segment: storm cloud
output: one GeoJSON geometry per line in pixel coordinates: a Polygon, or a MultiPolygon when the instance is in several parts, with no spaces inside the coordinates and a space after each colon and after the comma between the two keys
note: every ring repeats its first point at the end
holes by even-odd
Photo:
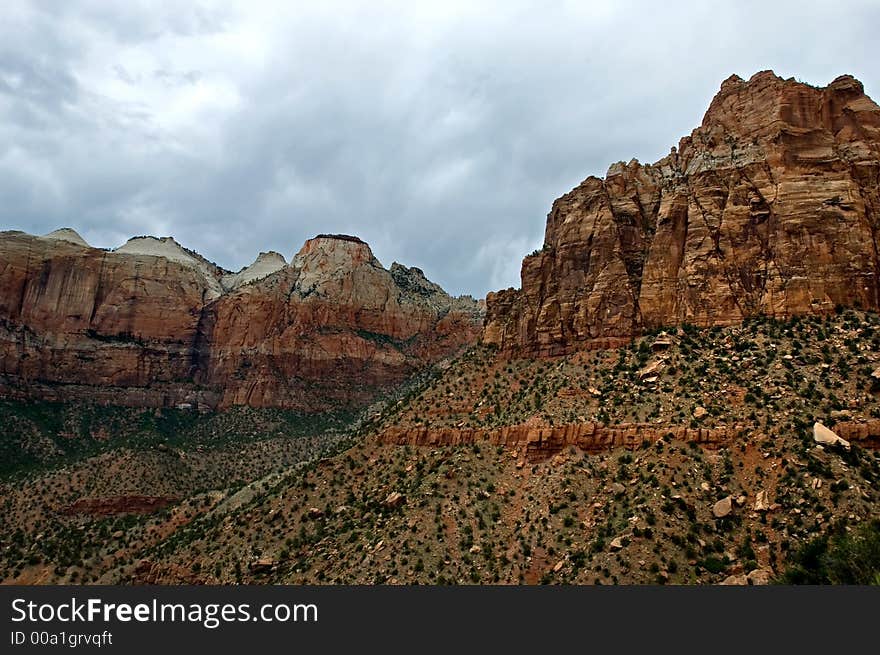
{"type": "Polygon", "coordinates": [[[734,72],[745,78],[764,69],[822,86],[844,72],[856,75],[875,98],[880,96],[880,66],[875,38],[880,12],[877,2],[588,2],[344,3],[24,1],[6,1],[0,29],[0,227],[41,234],[62,226],[75,227],[93,246],[116,247],[135,234],[170,235],[232,271],[250,263],[261,250],[279,250],[289,259],[307,238],[322,232],[354,233],[370,243],[381,263],[416,265],[451,292],[483,296],[489,290],[518,285],[521,257],[542,244],[545,217],[554,198],[618,160],[655,161],[698,125],[720,82],[734,72]]]}

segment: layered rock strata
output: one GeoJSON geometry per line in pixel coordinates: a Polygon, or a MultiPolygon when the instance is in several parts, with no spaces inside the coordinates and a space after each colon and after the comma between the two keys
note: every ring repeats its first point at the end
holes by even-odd
{"type": "Polygon", "coordinates": [[[734,75],[724,82],[697,129],[658,163],[644,165],[635,160],[612,165],[604,179],[591,177],[555,202],[548,217],[543,248],[523,260],[520,288],[489,294],[483,341],[512,353],[550,356],[584,348],[608,347],[655,327],[687,323],[705,326],[734,324],[757,314],[779,317],[828,312],[838,305],[876,309],[880,303],[880,269],[877,232],[880,225],[880,110],[852,76],[841,76],[825,88],[817,88],[764,71],[745,81],[734,75]]]}
{"type": "Polygon", "coordinates": [[[39,237],[17,232],[0,232],[0,391],[7,396],[150,406],[221,408],[236,404],[316,411],[363,403],[427,365],[475,341],[482,323],[482,307],[470,297],[452,298],[418,271],[396,264],[385,270],[364,242],[352,237],[325,235],[308,241],[288,266],[278,253],[262,253],[254,264],[233,275],[168,238],[137,237],[113,252],[92,248],[70,229],[39,237]]]}
{"type": "MultiPolygon", "coordinates": [[[[385,444],[423,446],[457,446],[484,442],[518,449],[523,457],[531,461],[539,461],[552,456],[570,446],[589,452],[599,452],[621,447],[635,449],[667,437],[680,441],[696,443],[710,448],[729,444],[741,438],[752,436],[750,428],[740,425],[725,427],[707,428],[680,426],[659,426],[655,424],[626,423],[610,425],[592,422],[583,422],[550,426],[525,423],[495,428],[443,427],[423,426],[387,429],[378,434],[377,441],[385,444]]],[[[880,419],[863,422],[842,422],[835,425],[834,431],[843,438],[866,447],[880,447],[880,419]]]]}

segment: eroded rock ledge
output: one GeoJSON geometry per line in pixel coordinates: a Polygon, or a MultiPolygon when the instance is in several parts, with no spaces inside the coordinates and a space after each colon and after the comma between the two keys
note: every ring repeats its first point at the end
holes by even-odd
{"type": "MultiPolygon", "coordinates": [[[[712,428],[626,423],[609,426],[593,422],[549,426],[539,426],[527,423],[493,428],[439,427],[424,426],[386,429],[375,438],[380,443],[398,445],[427,446],[455,446],[483,443],[512,447],[520,450],[524,458],[530,461],[540,461],[551,457],[571,445],[586,452],[598,452],[619,448],[637,449],[647,443],[653,443],[667,436],[679,441],[696,443],[706,447],[719,447],[754,434],[752,429],[742,425],[712,428]]],[[[880,419],[864,422],[843,422],[836,425],[833,430],[843,438],[870,447],[880,447],[880,419]]]]}

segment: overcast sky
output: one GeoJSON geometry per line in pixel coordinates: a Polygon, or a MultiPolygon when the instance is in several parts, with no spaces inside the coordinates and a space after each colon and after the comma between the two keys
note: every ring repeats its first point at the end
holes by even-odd
{"type": "Polygon", "coordinates": [[[418,266],[450,292],[482,296],[489,290],[519,285],[520,259],[542,243],[545,220],[552,201],[591,174],[601,175],[617,160],[655,161],[699,124],[711,98],[731,72],[747,78],[764,68],[820,86],[847,72],[862,80],[868,93],[880,98],[880,2],[621,2],[439,2],[435,3],[218,2],[55,0],[4,0],[0,29],[0,227],[41,234],[61,226],[75,227],[93,246],[116,247],[135,234],[171,235],[227,269],[238,270],[263,250],[279,250],[289,260],[307,238],[322,232],[358,234],[387,268],[394,261],[418,266]]]}

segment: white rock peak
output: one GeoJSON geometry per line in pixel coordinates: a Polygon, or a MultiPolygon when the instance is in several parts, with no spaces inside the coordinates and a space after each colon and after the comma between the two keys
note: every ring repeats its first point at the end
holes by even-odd
{"type": "Polygon", "coordinates": [[[226,290],[234,290],[247,283],[262,279],[284,268],[287,264],[286,260],[280,253],[273,251],[261,252],[253,263],[234,274],[224,275],[221,279],[221,283],[226,290]]]}
{"type": "Polygon", "coordinates": [[[192,266],[196,266],[197,259],[191,255],[171,237],[162,237],[144,236],[131,238],[123,245],[115,249],[116,253],[159,256],[174,261],[192,266]]]}
{"type": "Polygon", "coordinates": [[[203,258],[190,253],[171,237],[140,236],[132,238],[113,252],[122,254],[155,256],[164,258],[192,268],[201,273],[212,297],[217,297],[223,294],[224,290],[220,282],[221,270],[203,258]]]}
{"type": "Polygon", "coordinates": [[[43,238],[47,239],[64,241],[85,247],[91,247],[74,229],[67,227],[57,229],[43,236],[43,238]]]}

